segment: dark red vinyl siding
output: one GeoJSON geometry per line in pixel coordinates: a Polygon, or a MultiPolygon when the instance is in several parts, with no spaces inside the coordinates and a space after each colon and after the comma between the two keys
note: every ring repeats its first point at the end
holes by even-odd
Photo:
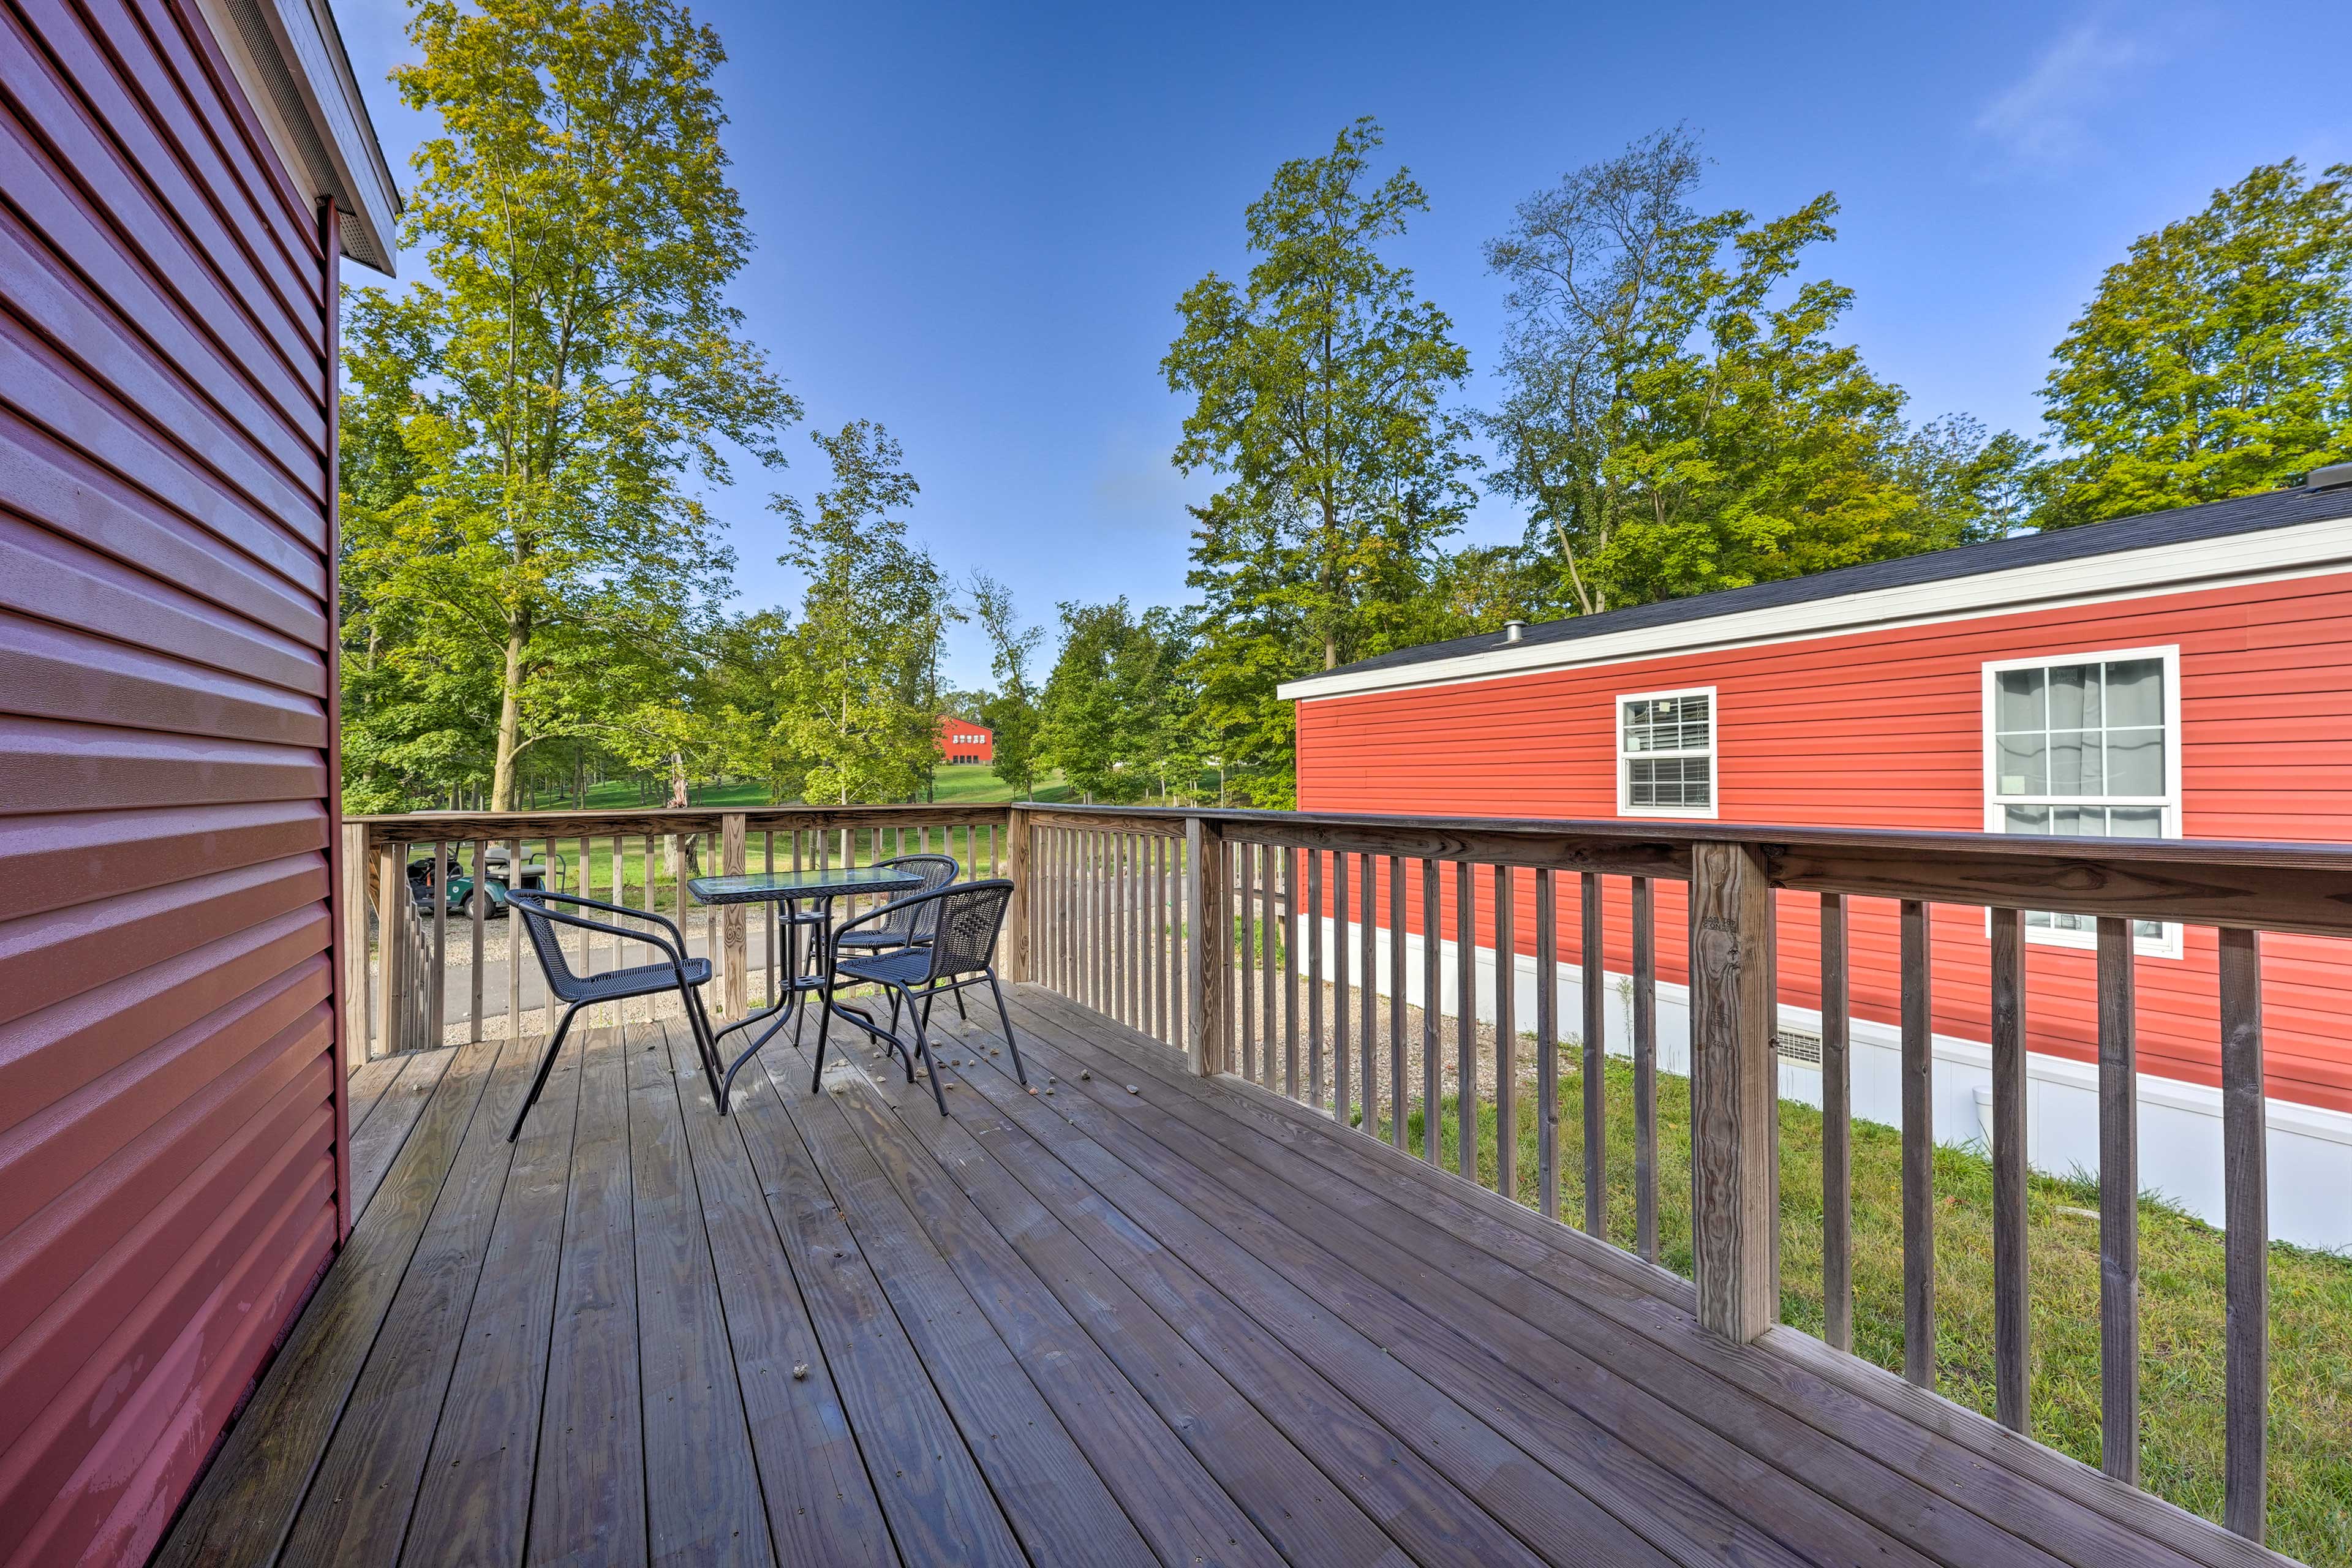
{"type": "Polygon", "coordinates": [[[333,962],[333,402],[329,363],[335,279],[319,215],[289,180],[193,5],[176,0],[0,0],[0,1564],[138,1562],[149,1552],[346,1225],[333,962]]]}

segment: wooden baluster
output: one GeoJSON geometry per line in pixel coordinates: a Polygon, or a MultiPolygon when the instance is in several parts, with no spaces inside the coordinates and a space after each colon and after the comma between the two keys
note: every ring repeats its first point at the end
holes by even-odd
{"type": "Polygon", "coordinates": [[[1457,1170],[1465,1179],[1476,1182],[1477,1113],[1475,871],[1470,861],[1456,861],[1455,915],[1457,958],[1457,1170]]]}
{"type": "Polygon", "coordinates": [[[1259,853],[1260,950],[1259,957],[1264,1043],[1259,1082],[1270,1088],[1277,1083],[1277,1041],[1279,1034],[1280,973],[1276,949],[1281,945],[1279,908],[1276,889],[1277,863],[1284,852],[1271,845],[1261,845],[1259,853]]]}
{"type": "Polygon", "coordinates": [[[1295,1100],[1299,1096],[1299,983],[1297,947],[1301,927],[1297,897],[1297,876],[1299,850],[1286,847],[1281,853],[1280,887],[1282,916],[1284,1051],[1284,1094],[1295,1100]]]}
{"type": "Polygon", "coordinates": [[[1996,1347],[1996,1419],[2013,1431],[2028,1433],[2030,1396],[2026,1047],[2024,1026],[2024,954],[2021,915],[2014,909],[1990,910],[1990,1046],[1992,1077],[1993,1272],[1996,1347]]]}
{"type": "Polygon", "coordinates": [[[2221,929],[2218,933],[2224,1134],[2226,1299],[2225,1491],[2224,1524],[2256,1543],[2264,1540],[2266,1506],[2268,1339],[2266,1106],[2263,1049],[2260,935],[2252,930],[2221,929]]]}
{"type": "Polygon", "coordinates": [[[379,966],[376,994],[375,1051],[388,1055],[404,1048],[403,1031],[414,977],[408,963],[408,947],[404,935],[412,913],[404,877],[405,845],[383,845],[377,849],[375,865],[379,966]]]}
{"type": "Polygon", "coordinates": [[[1604,908],[1601,878],[1588,871],[1580,875],[1581,1054],[1584,1227],[1588,1234],[1603,1237],[1607,1236],[1605,1027],[1606,965],[1604,908]]]}
{"type": "Polygon", "coordinates": [[[1186,823],[1190,893],[1186,921],[1192,934],[1192,952],[1188,965],[1189,1020],[1188,1053],[1194,1071],[1205,1075],[1223,1070],[1224,1037],[1222,1026],[1223,984],[1225,968],[1223,944],[1212,935],[1224,924],[1222,826],[1195,816],[1186,823]]]}
{"type": "Polygon", "coordinates": [[[1422,1154],[1428,1163],[1435,1166],[1441,1156],[1442,1123],[1439,1022],[1442,1011],[1442,908],[1438,860],[1424,858],[1421,860],[1422,884],[1423,992],[1422,1041],[1423,1045],[1422,1092],[1424,1112],[1422,1154]]]}
{"type": "Polygon", "coordinates": [[[1246,842],[1234,846],[1239,960],[1237,973],[1240,1027],[1240,1071],[1243,1077],[1255,1081],[1258,1077],[1255,972],[1255,915],[1254,888],[1256,878],[1257,846],[1246,842]]]}
{"type": "Polygon", "coordinates": [[[1389,921],[1389,1068],[1391,1096],[1391,1142],[1399,1150],[1405,1149],[1410,1097],[1406,1080],[1405,1016],[1407,1003],[1406,890],[1402,858],[1391,855],[1387,862],[1389,921]]]}
{"type": "Polygon", "coordinates": [[[487,843],[478,839],[471,844],[472,876],[467,911],[470,926],[468,1042],[482,1040],[486,989],[485,963],[487,895],[487,843]]]}
{"type": "MultiPolygon", "coordinates": [[[[721,979],[723,1009],[730,1019],[742,1018],[748,1012],[748,976],[747,906],[739,902],[726,905],[719,914],[723,930],[724,970],[721,979]]],[[[747,872],[747,818],[744,813],[733,812],[722,816],[721,875],[742,876],[747,872]]],[[[617,860],[620,847],[616,839],[614,847],[617,860]]],[[[618,885],[620,872],[616,863],[615,880],[618,885]]]]}
{"type": "Polygon", "coordinates": [[[1108,847],[1107,836],[1097,830],[1087,835],[1091,879],[1087,933],[1094,981],[1093,1007],[1105,1015],[1111,1011],[1111,952],[1108,936],[1108,918],[1109,875],[1107,860],[1108,847]]]}
{"type": "Polygon", "coordinates": [[[433,1047],[439,1047],[446,1029],[446,972],[447,950],[447,908],[448,895],[447,863],[450,853],[449,842],[436,840],[433,848],[434,858],[428,885],[433,900],[433,932],[429,969],[428,1037],[433,1047]]]}
{"type": "Polygon", "coordinates": [[[1853,1349],[1852,1196],[1851,1146],[1852,1121],[1846,896],[1836,893],[1821,894],[1822,1038],[1822,1068],[1825,1342],[1848,1352],[1853,1349]]]}
{"type": "Polygon", "coordinates": [[[1505,1197],[1517,1198],[1516,1075],[1517,1044],[1515,1014],[1516,984],[1515,870],[1498,864],[1491,871],[1495,912],[1496,1039],[1496,1050],[1497,1170],[1496,1190],[1505,1197]]]}
{"type": "Polygon", "coordinates": [[[1633,931],[1633,1048],[1634,1077],[1635,1226],[1637,1251],[1647,1262],[1658,1261],[1656,963],[1654,883],[1647,878],[1633,878],[1631,883],[1630,915],[1633,931]]]}
{"type": "MultiPolygon", "coordinates": [[[[609,840],[613,862],[610,881],[610,902],[626,907],[625,840],[616,834],[609,840]]],[[[628,941],[615,938],[614,957],[616,968],[645,960],[645,952],[631,954],[628,941]]],[[[604,1009],[607,1023],[614,1026],[626,1023],[626,1003],[609,1004],[604,1009]]]]}
{"type": "Polygon", "coordinates": [[[1130,1011],[1132,1026],[1144,1034],[1155,1034],[1155,976],[1150,948],[1151,907],[1150,898],[1151,856],[1159,840],[1139,832],[1130,836],[1129,879],[1125,889],[1131,980],[1130,1011]]]}
{"type": "MultiPolygon", "coordinates": [[[[520,1036],[523,965],[530,961],[529,941],[520,918],[509,910],[507,919],[508,1040],[520,1039],[520,1036]]],[[[507,843],[509,857],[509,890],[524,888],[525,846],[520,838],[510,838],[507,843]]]]}
{"type": "Polygon", "coordinates": [[[1700,1325],[1740,1343],[1757,1338],[1778,1319],[1778,1298],[1771,1238],[1778,1223],[1778,1180],[1769,1130],[1779,1109],[1772,1063],[1773,1000],[1768,992],[1770,893],[1762,855],[1752,846],[1704,841],[1692,846],[1690,944],[1692,1041],[1693,1247],[1700,1325]]]}
{"type": "Polygon", "coordinates": [[[1349,1026],[1353,1005],[1350,977],[1352,952],[1349,942],[1349,858],[1345,852],[1334,851],[1331,859],[1333,960],[1332,1032],[1332,1112],[1342,1126],[1350,1122],[1353,1108],[1353,1066],[1349,1047],[1349,1026]]]}
{"type": "Polygon", "coordinates": [[[1937,1380],[1933,1173],[1931,927],[1929,906],[1918,900],[1903,900],[1900,914],[1901,1105],[1901,1174],[1904,1225],[1905,1377],[1920,1387],[1933,1389],[1937,1380]]]}
{"type": "Polygon", "coordinates": [[[1538,867],[1534,875],[1536,966],[1535,1025],[1537,1063],[1538,1173],[1540,1212],[1549,1219],[1559,1220],[1560,1212],[1558,1152],[1558,1092],[1556,1051],[1557,1009],[1557,914],[1554,874],[1550,868],[1538,867]]]}
{"type": "Polygon", "coordinates": [[[1361,1128],[1369,1135],[1378,1137],[1381,1098],[1377,1056],[1378,955],[1378,866],[1373,857],[1365,853],[1358,858],[1359,915],[1358,931],[1360,972],[1359,996],[1360,1010],[1360,1039],[1361,1128]]]}
{"type": "Polygon", "coordinates": [[[1307,849],[1307,1101],[1319,1108],[1325,1107],[1324,1038],[1326,931],[1323,891],[1323,851],[1307,849]]]}
{"type": "Polygon", "coordinates": [[[2137,1486],[2139,1479],[2137,1172],[2135,958],[2132,921],[2116,917],[2100,917],[2097,923],[2097,991],[2099,1025],[2102,1468],[2112,1478],[2137,1486]]]}

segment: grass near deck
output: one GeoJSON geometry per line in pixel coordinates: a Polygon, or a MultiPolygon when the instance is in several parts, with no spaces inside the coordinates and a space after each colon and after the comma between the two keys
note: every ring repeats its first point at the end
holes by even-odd
{"type": "MultiPolygon", "coordinates": [[[[2269,1544],[2311,1563],[2352,1564],[2352,1259],[2278,1246],[2271,1249],[2272,1355],[2269,1544]]],[[[2219,1519],[2223,1500],[2224,1267],[2221,1233],[2159,1201],[2144,1199],[2140,1213],[2143,1479],[2148,1489],[2205,1517],[2219,1519]]],[[[2032,1435],[2091,1465],[2099,1462],[2099,1266],[2096,1182],[2034,1177],[2031,1189],[2032,1435]]],[[[1994,1410],[1990,1162],[1967,1150],[1942,1148],[1936,1161],[1939,1392],[1990,1415],[1994,1410]]],[[[1902,1218],[1899,1134],[1892,1128],[1857,1121],[1852,1139],[1855,1352],[1893,1371],[1902,1367],[1902,1218]]],[[[1821,1116],[1809,1107],[1782,1103],[1782,1321],[1813,1334],[1822,1331],[1821,1116]]],[[[1660,1262],[1690,1276],[1688,1079],[1661,1073],[1658,1103],[1660,1262]]],[[[1607,1068],[1609,1238],[1630,1249],[1634,1241],[1632,1067],[1614,1061],[1607,1068]]],[[[1559,1079],[1561,1214],[1582,1215],[1580,1073],[1559,1079]]],[[[1520,1109],[1517,1198],[1532,1206],[1539,1202],[1532,1088],[1520,1109]]],[[[1480,1178],[1494,1185],[1496,1118],[1491,1103],[1480,1106],[1480,1178]]],[[[1450,1096],[1442,1112],[1443,1163],[1454,1169],[1455,1113],[1450,1096]]],[[[1420,1147],[1422,1113],[1408,1115],[1408,1147],[1420,1147]]]]}
{"type": "MultiPolygon", "coordinates": [[[[960,805],[1009,803],[1024,798],[1011,785],[999,779],[992,765],[940,765],[933,778],[934,804],[960,805]]],[[[693,808],[780,809],[803,803],[792,802],[777,807],[764,784],[742,782],[693,786],[688,793],[693,808]]],[[[590,811],[632,810],[661,805],[665,800],[643,801],[635,780],[608,780],[590,786],[585,794],[590,811]]],[[[1048,772],[1040,782],[1034,795],[1038,803],[1060,803],[1076,799],[1076,792],[1064,783],[1058,772],[1048,772]]],[[[530,809],[571,809],[569,794],[542,794],[530,809]]]]}

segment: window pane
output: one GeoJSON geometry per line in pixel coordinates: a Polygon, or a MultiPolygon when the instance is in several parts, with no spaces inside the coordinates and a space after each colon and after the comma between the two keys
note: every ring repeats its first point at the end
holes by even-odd
{"type": "Polygon", "coordinates": [[[2053,927],[2053,918],[2049,912],[2030,910],[2025,913],[2024,923],[2031,928],[2049,929],[2053,927]]]}
{"type": "Polygon", "coordinates": [[[2006,833],[2021,833],[2047,834],[2050,829],[2050,809],[2045,806],[2009,806],[2004,808],[2006,833]]]}
{"type": "Polygon", "coordinates": [[[1999,671],[1996,690],[1996,731],[2003,733],[2042,730],[2046,726],[2043,700],[2043,671],[2037,669],[1999,671]]]}
{"type": "Polygon", "coordinates": [[[2053,731],[2050,737],[2049,795],[2094,797],[2106,793],[2103,786],[2102,744],[2100,732],[2094,731],[2053,731]]]}
{"type": "Polygon", "coordinates": [[[2056,836],[2106,836],[2106,819],[2105,808],[2095,807],[2053,806],[2052,810],[2052,833],[2056,836]]]}
{"type": "Polygon", "coordinates": [[[2158,807],[2115,807],[2109,809],[2109,831],[2112,836],[2133,837],[2161,837],[2162,809],[2158,807]]]}
{"type": "Polygon", "coordinates": [[[2132,729],[2109,731],[2107,738],[2108,773],[2104,793],[2117,795],[2155,796],[2166,794],[2164,737],[2161,729],[2132,729]]]}
{"type": "Polygon", "coordinates": [[[2045,736],[2038,733],[1998,737],[1996,771],[1999,794],[2008,795],[2050,794],[2045,736]]]}
{"type": "Polygon", "coordinates": [[[2053,730],[2093,729],[2100,726],[2100,697],[2097,665],[2057,667],[2048,670],[2049,724],[2053,730]]]}
{"type": "Polygon", "coordinates": [[[2165,936],[2162,922],[2141,921],[2134,922],[2135,936],[2139,940],[2152,942],[2161,942],[2165,936]]]}
{"type": "Polygon", "coordinates": [[[2163,662],[2160,658],[2111,662],[2105,666],[2106,723],[2113,726],[2156,726],[2163,724],[2163,662]]]}

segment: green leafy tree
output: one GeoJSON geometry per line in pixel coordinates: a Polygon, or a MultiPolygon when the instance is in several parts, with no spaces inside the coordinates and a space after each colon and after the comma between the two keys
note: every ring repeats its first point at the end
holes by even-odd
{"type": "Polygon", "coordinates": [[[984,573],[974,572],[968,584],[973,612],[989,641],[992,653],[992,671],[999,689],[981,706],[981,717],[993,733],[993,770],[999,779],[1033,800],[1039,775],[1038,752],[1043,720],[1028,668],[1045,635],[1042,627],[1022,626],[1009,588],[984,573]]]}
{"type": "Polygon", "coordinates": [[[1210,599],[1197,668],[1247,772],[1279,794],[1294,751],[1275,682],[1396,646],[1399,620],[1423,590],[1441,541],[1458,528],[1469,502],[1465,422],[1444,405],[1469,371],[1445,313],[1416,295],[1411,272],[1381,254],[1428,201],[1407,169],[1376,180],[1370,162],[1383,137],[1370,119],[1343,128],[1327,155],[1286,161],[1244,216],[1250,249],[1257,258],[1240,284],[1212,272],[1179,300],[1182,328],[1161,363],[1171,389],[1193,398],[1173,460],[1186,473],[1205,468],[1226,480],[1213,505],[1198,509],[1191,582],[1210,599]]]}
{"type": "Polygon", "coordinates": [[[1550,555],[1559,606],[1578,614],[1877,560],[1998,533],[2014,522],[2028,447],[1963,419],[1908,428],[1901,389],[1871,374],[1855,350],[1830,339],[1853,296],[1827,279],[1799,277],[1807,250],[1834,238],[1835,196],[1825,193],[1785,217],[1759,222],[1742,210],[1704,214],[1693,205],[1705,162],[1694,138],[1680,129],[1656,132],[1613,159],[1583,167],[1518,205],[1511,231],[1487,246],[1488,265],[1509,283],[1504,404],[1482,421],[1502,453],[1493,486],[1529,506],[1529,545],[1550,555]]]}
{"type": "Polygon", "coordinates": [[[787,518],[792,546],[780,560],[802,572],[806,581],[801,617],[791,637],[780,690],[781,742],[805,767],[805,798],[847,804],[911,800],[925,787],[940,757],[936,663],[947,620],[954,613],[948,582],[929,555],[910,543],[902,513],[919,493],[898,444],[881,426],[858,419],[835,433],[811,433],[833,468],[834,487],[818,494],[813,517],[789,495],[776,498],[774,507],[787,518]]]}
{"type": "Polygon", "coordinates": [[[716,35],[668,0],[419,0],[408,32],[422,58],[392,73],[404,103],[435,115],[440,131],[415,155],[420,177],[404,213],[403,244],[427,247],[428,278],[400,295],[353,289],[347,303],[347,369],[357,396],[397,425],[414,467],[404,496],[367,520],[357,575],[372,601],[432,647],[425,657],[475,685],[486,661],[497,697],[489,742],[492,807],[510,808],[526,750],[557,737],[602,736],[648,696],[705,627],[733,565],[717,528],[685,481],[725,482],[727,444],[778,464],[777,433],[799,410],[740,330],[723,293],[751,248],[718,135],[725,119],[710,79],[724,57],[716,35]]]}
{"type": "Polygon", "coordinates": [[[2315,180],[2294,159],[2256,168],[2196,214],[2136,240],[2126,259],[2106,269],[2092,300],[2056,350],[2043,393],[2047,421],[2063,454],[2040,478],[2047,499],[2036,520],[2045,526],[2079,523],[2217,500],[2276,487],[2315,467],[2352,459],[2352,164],[2331,166],[2315,180]]]}
{"type": "Polygon", "coordinates": [[[1104,605],[1062,604],[1063,642],[1043,695],[1043,753],[1088,801],[1134,803],[1157,791],[1166,795],[1172,769],[1183,766],[1183,731],[1192,705],[1180,674],[1190,651],[1179,616],[1161,608],[1137,616],[1124,598],[1104,605]]]}

